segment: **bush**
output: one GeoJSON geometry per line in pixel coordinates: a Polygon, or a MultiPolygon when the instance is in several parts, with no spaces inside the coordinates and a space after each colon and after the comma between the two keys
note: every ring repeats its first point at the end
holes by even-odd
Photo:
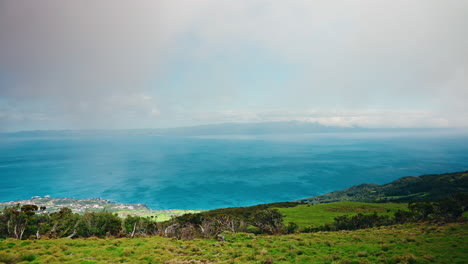
{"type": "Polygon", "coordinates": [[[254,213],[252,220],[252,224],[257,227],[264,233],[274,234],[278,234],[282,232],[284,226],[282,222],[284,215],[280,213],[277,209],[268,209],[260,211],[255,214],[254,213]]]}
{"type": "Polygon", "coordinates": [[[37,257],[37,256],[31,253],[27,253],[21,256],[21,260],[30,262],[35,260],[37,257]]]}
{"type": "Polygon", "coordinates": [[[333,225],[335,230],[352,230],[368,228],[386,225],[394,223],[386,216],[380,216],[375,213],[371,215],[366,215],[359,213],[361,214],[356,215],[352,217],[348,217],[347,215],[336,217],[333,225]]]}
{"type": "Polygon", "coordinates": [[[19,260],[17,256],[16,255],[0,252],[0,263],[10,264],[14,264],[18,262],[19,260]]]}
{"type": "Polygon", "coordinates": [[[289,222],[285,229],[285,230],[287,234],[291,234],[295,233],[298,229],[299,227],[296,223],[292,222],[289,222]]]}

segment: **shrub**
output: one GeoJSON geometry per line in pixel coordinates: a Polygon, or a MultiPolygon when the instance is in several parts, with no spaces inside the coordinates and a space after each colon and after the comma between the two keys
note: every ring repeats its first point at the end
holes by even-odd
{"type": "Polygon", "coordinates": [[[382,251],[388,251],[390,248],[391,247],[387,244],[383,244],[385,245],[382,245],[382,251]]]}
{"type": "Polygon", "coordinates": [[[37,257],[37,256],[31,253],[27,253],[21,256],[21,260],[30,262],[35,260],[37,257]]]}
{"type": "Polygon", "coordinates": [[[0,252],[0,263],[10,264],[14,264],[18,262],[19,260],[17,256],[16,255],[0,252]]]}
{"type": "Polygon", "coordinates": [[[24,241],[22,242],[21,242],[20,246],[22,247],[30,245],[32,243],[29,241],[24,241]]]}
{"type": "Polygon", "coordinates": [[[252,220],[252,224],[260,229],[262,232],[272,234],[280,234],[283,229],[283,225],[282,220],[284,216],[282,213],[281,213],[276,209],[267,209],[261,211],[254,214],[252,220]]]}
{"type": "Polygon", "coordinates": [[[404,263],[413,264],[417,263],[417,261],[416,257],[412,254],[409,253],[402,256],[393,256],[392,259],[392,263],[404,263]]]}
{"type": "Polygon", "coordinates": [[[299,226],[295,223],[293,222],[289,222],[285,229],[286,229],[286,233],[288,234],[292,234],[296,232],[298,230],[299,226]]]}

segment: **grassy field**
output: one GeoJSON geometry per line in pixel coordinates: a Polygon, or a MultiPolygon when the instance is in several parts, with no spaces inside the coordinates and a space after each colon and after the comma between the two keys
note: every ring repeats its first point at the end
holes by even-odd
{"type": "Polygon", "coordinates": [[[225,241],[207,240],[178,240],[160,237],[107,239],[68,239],[20,240],[8,239],[0,241],[0,262],[9,263],[78,263],[82,264],[101,263],[468,263],[468,223],[438,225],[418,223],[353,231],[327,232],[273,236],[256,236],[244,233],[225,233],[225,241]]]}
{"type": "Polygon", "coordinates": [[[292,222],[296,223],[299,227],[307,227],[311,226],[316,227],[329,223],[332,223],[335,217],[343,215],[355,215],[359,213],[371,213],[376,212],[380,215],[391,215],[399,209],[403,210],[407,210],[407,203],[372,203],[350,202],[336,202],[334,203],[329,203],[310,205],[299,205],[295,207],[285,208],[277,208],[285,215],[284,222],[285,224],[292,222]]]}
{"type": "Polygon", "coordinates": [[[162,222],[170,220],[171,218],[175,216],[179,216],[190,213],[194,214],[195,213],[199,213],[203,211],[199,210],[186,210],[173,209],[169,210],[166,210],[154,211],[154,213],[140,215],[144,217],[149,217],[153,216],[156,217],[155,220],[157,222],[162,222]]]}

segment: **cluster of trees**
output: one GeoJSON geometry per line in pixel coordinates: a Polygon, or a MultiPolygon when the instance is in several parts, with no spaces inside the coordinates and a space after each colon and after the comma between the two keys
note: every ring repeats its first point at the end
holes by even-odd
{"type": "Polygon", "coordinates": [[[361,229],[409,222],[428,221],[441,221],[450,222],[463,220],[462,214],[467,210],[468,194],[457,194],[450,198],[437,202],[425,202],[409,203],[407,211],[398,210],[392,217],[373,214],[359,214],[351,217],[347,215],[336,217],[333,223],[322,226],[298,230],[296,223],[283,224],[284,215],[273,207],[286,207],[298,205],[294,203],[282,203],[249,207],[230,208],[214,210],[196,214],[188,214],[177,217],[165,222],[156,222],[154,218],[134,216],[128,216],[123,219],[116,214],[105,212],[87,212],[81,215],[73,212],[68,208],[61,208],[59,212],[45,213],[45,207],[39,208],[35,205],[18,205],[5,208],[0,211],[0,238],[12,237],[18,239],[47,237],[51,238],[72,237],[129,237],[157,235],[182,239],[205,238],[216,238],[223,239],[223,231],[238,232],[248,232],[260,234],[283,234],[299,232],[307,232],[361,229]]]}
{"type": "Polygon", "coordinates": [[[316,228],[307,228],[301,231],[306,232],[327,231],[348,230],[352,230],[368,228],[412,222],[432,221],[437,222],[455,222],[464,220],[462,216],[464,212],[468,209],[468,194],[464,193],[458,193],[449,198],[444,199],[438,202],[410,202],[408,205],[408,211],[398,210],[392,217],[388,216],[378,215],[376,213],[368,215],[360,214],[351,217],[346,215],[337,217],[335,218],[333,223],[316,228]]]}
{"type": "Polygon", "coordinates": [[[458,193],[449,198],[444,199],[438,202],[419,202],[415,203],[411,202],[408,205],[409,211],[399,211],[395,213],[395,222],[398,223],[412,222],[423,221],[454,222],[460,220],[463,214],[468,208],[468,193],[458,193]]]}
{"type": "Polygon", "coordinates": [[[293,223],[286,225],[282,224],[284,215],[274,208],[287,207],[294,207],[300,203],[294,202],[282,202],[280,203],[265,204],[247,207],[224,208],[212,210],[196,214],[187,214],[174,218],[162,225],[165,229],[163,235],[179,238],[190,239],[198,237],[205,238],[216,238],[223,239],[222,234],[224,231],[237,232],[246,232],[260,234],[277,234],[292,233],[297,230],[297,225],[293,223]]]}
{"type": "Polygon", "coordinates": [[[204,238],[215,238],[224,239],[221,234],[225,231],[234,232],[248,232],[260,234],[278,234],[287,233],[290,226],[285,226],[282,222],[284,215],[276,209],[267,208],[251,214],[247,217],[243,217],[238,215],[222,214],[187,214],[174,218],[167,222],[161,224],[164,229],[163,236],[174,237],[181,239],[191,239],[199,237],[204,238]]]}
{"type": "Polygon", "coordinates": [[[68,208],[61,208],[60,211],[48,214],[44,212],[45,207],[39,208],[35,205],[25,205],[21,206],[17,205],[5,208],[0,213],[0,238],[10,237],[18,239],[30,238],[33,237],[38,239],[42,237],[57,238],[66,237],[70,238],[77,237],[82,237],[127,236],[132,237],[138,234],[156,234],[155,229],[155,222],[150,218],[131,216],[123,219],[112,213],[106,212],[88,212],[81,215],[73,212],[68,208]]]}
{"type": "Polygon", "coordinates": [[[217,237],[223,239],[219,236],[225,231],[237,232],[255,231],[259,233],[278,234],[283,232],[284,227],[282,221],[283,216],[277,209],[269,209],[261,210],[251,215],[247,220],[242,217],[225,214],[204,215],[200,214],[187,214],[162,223],[156,222],[154,217],[127,216],[126,218],[121,218],[116,214],[105,212],[87,212],[83,214],[74,213],[68,208],[61,208],[59,212],[49,213],[44,212],[45,208],[39,208],[35,205],[26,205],[20,206],[19,204],[14,206],[5,208],[0,211],[0,238],[10,237],[20,239],[48,237],[48,238],[77,237],[128,237],[158,235],[183,239],[192,239],[198,237],[208,238],[217,237]]]}

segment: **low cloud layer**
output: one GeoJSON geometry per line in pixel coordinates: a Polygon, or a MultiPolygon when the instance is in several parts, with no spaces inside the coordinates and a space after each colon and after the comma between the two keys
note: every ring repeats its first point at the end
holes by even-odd
{"type": "Polygon", "coordinates": [[[155,1],[85,1],[75,2],[54,0],[34,1],[0,1],[0,130],[83,128],[115,128],[164,127],[233,121],[264,121],[301,120],[348,126],[353,125],[376,127],[468,127],[468,46],[467,21],[468,2],[463,0],[376,1],[372,0],[337,1],[249,1],[189,0],[155,1]]]}
{"type": "Polygon", "coordinates": [[[275,122],[294,121],[318,123],[327,126],[352,127],[385,128],[445,128],[454,127],[453,124],[458,124],[462,123],[468,125],[461,119],[448,119],[442,116],[437,116],[430,112],[405,110],[351,110],[350,109],[338,111],[322,111],[312,110],[306,111],[270,110],[257,112],[245,111],[240,112],[236,111],[232,111],[216,112],[200,114],[196,118],[203,122],[211,123],[215,120],[223,122],[275,122]]]}

